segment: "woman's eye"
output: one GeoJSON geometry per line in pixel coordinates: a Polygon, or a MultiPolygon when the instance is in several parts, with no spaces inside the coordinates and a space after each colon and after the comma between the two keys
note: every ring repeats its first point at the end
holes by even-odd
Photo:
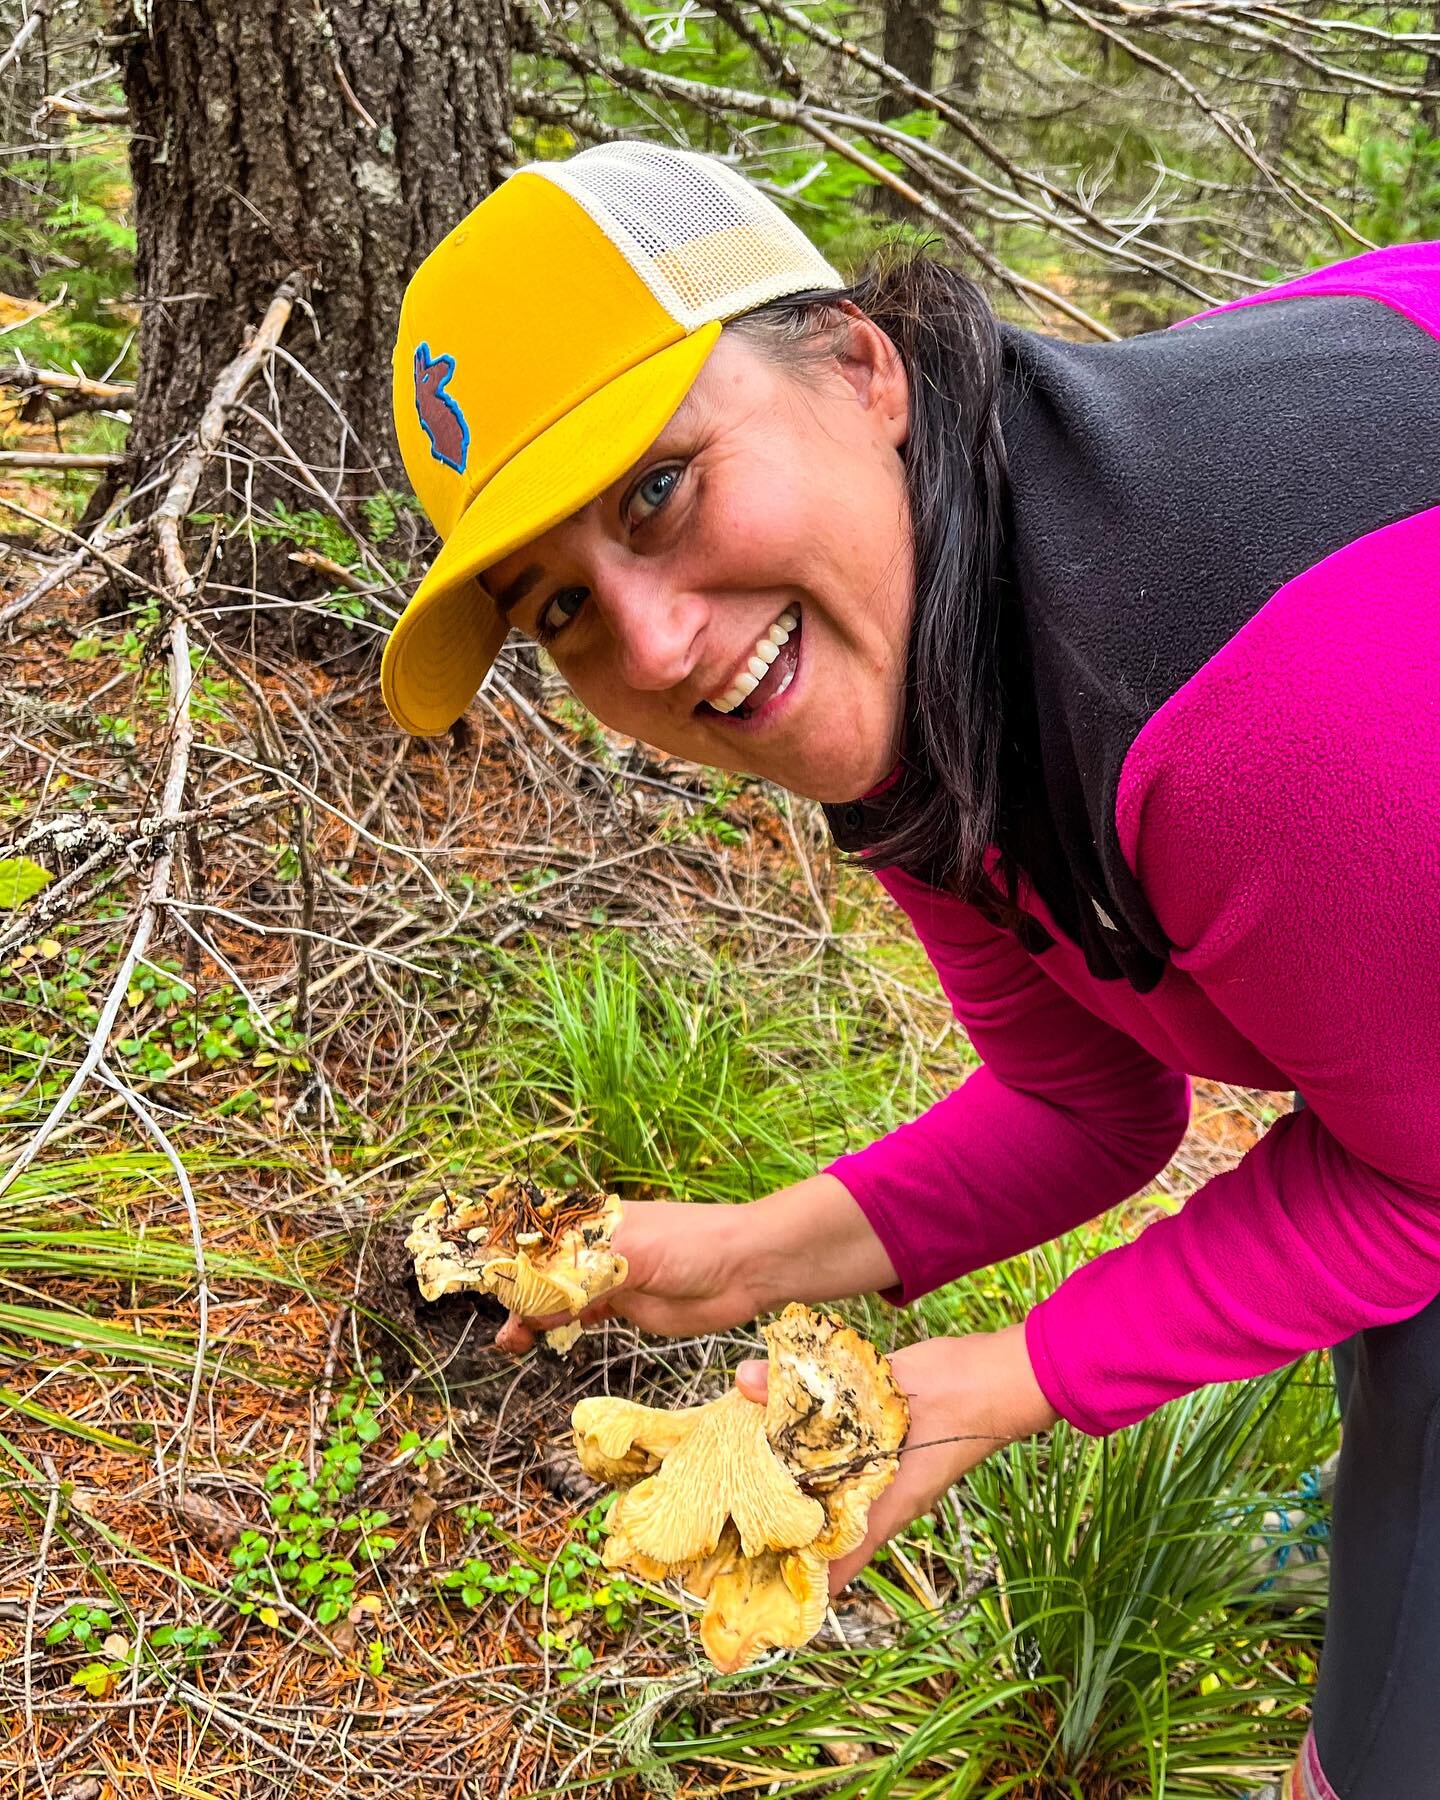
{"type": "Polygon", "coordinates": [[[678,483],[682,471],[677,464],[653,471],[645,476],[632,491],[627,506],[627,515],[632,525],[642,523],[666,504],[678,483]]]}
{"type": "Polygon", "coordinates": [[[582,587],[574,587],[559,590],[542,610],[537,619],[537,635],[543,640],[554,637],[574,618],[588,597],[589,589],[582,587]]]}

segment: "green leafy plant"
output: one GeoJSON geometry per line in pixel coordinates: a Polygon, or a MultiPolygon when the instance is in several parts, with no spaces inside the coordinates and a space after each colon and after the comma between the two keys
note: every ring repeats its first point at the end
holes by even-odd
{"type": "Polygon", "coordinates": [[[0,859],[0,910],[13,910],[23,905],[53,879],[51,873],[41,865],[26,857],[0,859]]]}
{"type": "Polygon", "coordinates": [[[53,1622],[45,1634],[44,1641],[47,1646],[55,1647],[69,1642],[81,1650],[101,1641],[116,1629],[113,1614],[108,1608],[85,1600],[78,1600],[70,1603],[61,1616],[53,1622]]]}
{"type": "Polygon", "coordinates": [[[1418,123],[1407,138],[1379,134],[1368,138],[1360,145],[1357,160],[1359,176],[1370,203],[1361,220],[1366,234],[1383,246],[1432,237],[1440,230],[1440,138],[1418,123]]]}
{"type": "Polygon", "coordinates": [[[0,221],[0,288],[24,280],[25,265],[40,269],[35,291],[42,301],[65,301],[8,333],[5,347],[39,366],[78,367],[91,376],[133,373],[133,319],[128,307],[134,290],[135,233],[128,216],[129,180],[125,137],[116,131],[74,135],[48,156],[10,160],[6,172],[8,182],[32,195],[29,208],[8,208],[0,221]]]}
{"type": "Polygon", "coordinates": [[[672,841],[689,837],[707,837],[726,847],[739,847],[747,841],[748,835],[745,829],[728,816],[727,809],[744,789],[744,779],[736,776],[722,775],[713,779],[703,802],[696,810],[683,812],[659,831],[661,839],[672,841]]]}
{"type": "Polygon", "coordinates": [[[239,1613],[257,1613],[270,1624],[279,1621],[274,1602],[282,1600],[309,1614],[322,1626],[334,1623],[352,1607],[358,1575],[382,1561],[394,1549],[395,1539],[383,1531],[391,1516],[382,1509],[349,1505],[362,1473],[364,1450],[382,1435],[377,1410],[383,1399],[383,1380],[378,1361],[366,1365],[335,1401],[314,1475],[299,1458],[284,1458],[270,1465],[263,1482],[268,1521],[265,1529],[246,1529],[229,1555],[235,1572],[229,1590],[239,1613]]]}
{"type": "Polygon", "coordinates": [[[93,1699],[103,1700],[113,1692],[121,1677],[128,1672],[130,1665],[127,1659],[113,1657],[102,1660],[91,1660],[70,1676],[71,1685],[80,1688],[93,1699]]]}
{"type": "Polygon", "coordinates": [[[148,1633],[146,1641],[154,1649],[175,1648],[182,1660],[193,1665],[202,1660],[205,1653],[221,1641],[222,1634],[218,1629],[203,1625],[164,1625],[148,1633]]]}
{"type": "Polygon", "coordinates": [[[578,1633],[585,1621],[616,1631],[629,1620],[642,1596],[635,1584],[604,1572],[601,1548],[609,1499],[596,1504],[574,1523],[569,1541],[548,1561],[496,1524],[493,1511],[477,1508],[462,1509],[461,1518],[468,1528],[486,1534],[493,1542],[488,1554],[467,1556],[461,1564],[439,1576],[439,1587],[476,1612],[498,1602],[532,1607],[553,1623],[542,1626],[537,1638],[543,1647],[562,1651],[575,1674],[590,1668],[595,1659],[594,1650],[578,1633]]]}
{"type": "MultiPolygon", "coordinates": [[[[199,995],[184,977],[178,960],[159,958],[138,968],[126,993],[131,1028],[115,1040],[114,1053],[129,1068],[148,1079],[163,1079],[179,1061],[193,1054],[206,1066],[243,1063],[257,1071],[284,1070],[303,1072],[310,1067],[305,1036],[293,1028],[293,1014],[286,1008],[266,1022],[256,1018],[247,999],[225,983],[199,995]]],[[[0,975],[0,1067],[8,1076],[9,1093],[0,1110],[14,1113],[28,1084],[33,1084],[42,1099],[57,1090],[65,1071],[64,1060],[99,1018],[91,993],[118,950],[113,943],[83,946],[73,925],[56,925],[56,936],[16,954],[0,975]]]]}

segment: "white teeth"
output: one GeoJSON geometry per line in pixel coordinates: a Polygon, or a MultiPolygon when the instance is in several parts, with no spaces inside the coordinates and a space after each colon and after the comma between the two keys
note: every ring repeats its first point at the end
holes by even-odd
{"type": "MultiPolygon", "coordinates": [[[[754,691],[798,624],[798,615],[788,608],[754,646],[746,667],[734,679],[730,687],[720,696],[708,702],[714,710],[723,714],[731,712],[754,691]]],[[[784,692],[793,678],[793,670],[780,684],[777,695],[784,692]]]]}

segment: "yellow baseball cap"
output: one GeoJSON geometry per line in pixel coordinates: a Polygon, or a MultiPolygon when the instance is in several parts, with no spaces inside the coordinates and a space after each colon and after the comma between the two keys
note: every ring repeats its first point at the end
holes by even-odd
{"type": "Polygon", "coordinates": [[[598,145],[563,162],[527,164],[504,181],[428,255],[406,288],[394,356],[394,414],[405,470],[443,545],[386,643],[381,688],[391,714],[406,731],[425,736],[447,730],[478,692],[508,629],[476,575],[585,505],[631,466],[670,419],[715,344],[723,322],[790,292],[839,290],[842,278],[772,202],[717,159],[647,142],[598,145]]]}

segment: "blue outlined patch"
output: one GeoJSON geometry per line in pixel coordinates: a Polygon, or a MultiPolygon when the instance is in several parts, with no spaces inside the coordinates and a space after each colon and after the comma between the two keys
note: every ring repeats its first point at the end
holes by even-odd
{"type": "Polygon", "coordinates": [[[469,426],[457,401],[445,391],[455,371],[455,359],[448,354],[432,357],[428,344],[422,342],[416,349],[414,361],[416,411],[420,423],[430,441],[433,456],[460,474],[464,470],[470,439],[469,426]]]}

